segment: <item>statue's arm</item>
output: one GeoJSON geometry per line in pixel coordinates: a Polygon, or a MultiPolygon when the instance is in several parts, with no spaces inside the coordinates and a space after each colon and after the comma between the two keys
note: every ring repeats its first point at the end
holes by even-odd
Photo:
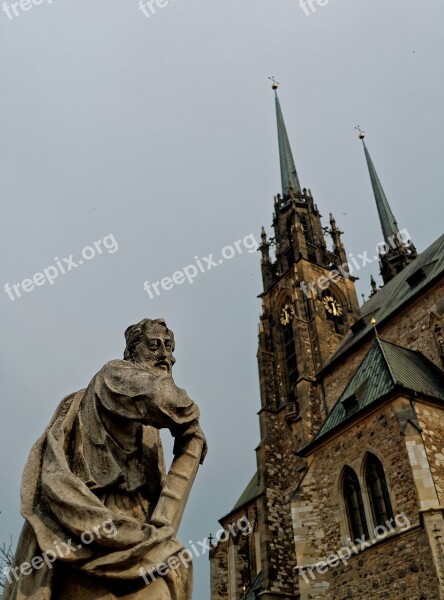
{"type": "Polygon", "coordinates": [[[121,361],[108,362],[96,376],[93,382],[95,394],[99,397],[102,405],[113,414],[127,419],[134,420],[159,429],[168,428],[177,441],[176,448],[180,448],[181,442],[194,436],[203,436],[199,423],[200,414],[197,405],[191,400],[186,391],[176,386],[172,377],[166,373],[155,374],[128,361],[121,361]]]}
{"type": "Polygon", "coordinates": [[[96,378],[95,386],[103,407],[124,418],[128,418],[159,429],[168,428],[175,438],[174,452],[175,458],[169,472],[157,506],[150,522],[157,527],[170,526],[176,533],[199,466],[203,461],[207,452],[207,444],[199,422],[200,413],[197,406],[183,389],[177,387],[169,374],[163,373],[156,375],[127,361],[113,361],[105,366],[96,378]]]}

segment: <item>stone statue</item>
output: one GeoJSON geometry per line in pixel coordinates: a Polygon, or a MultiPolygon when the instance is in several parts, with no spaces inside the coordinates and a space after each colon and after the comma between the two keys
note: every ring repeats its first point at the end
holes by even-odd
{"type": "Polygon", "coordinates": [[[175,538],[196,473],[206,454],[206,442],[199,424],[199,409],[184,390],[177,387],[172,377],[174,337],[163,319],[146,319],[126,330],[126,347],[123,360],[111,360],[96,374],[86,389],[70,395],[63,400],[44,434],[33,447],[24,472],[22,487],[22,513],[26,521],[18,546],[14,566],[9,573],[4,600],[170,600],[190,600],[192,583],[191,555],[175,538]],[[175,439],[173,464],[166,475],[159,431],[167,427],[175,439]]]}

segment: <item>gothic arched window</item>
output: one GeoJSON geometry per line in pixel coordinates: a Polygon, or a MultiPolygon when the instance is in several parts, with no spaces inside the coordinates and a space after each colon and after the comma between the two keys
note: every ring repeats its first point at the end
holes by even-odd
{"type": "Polygon", "coordinates": [[[251,581],[254,581],[261,570],[260,542],[260,534],[258,529],[257,522],[256,522],[252,533],[249,538],[249,557],[250,573],[251,581]]]}
{"type": "Polygon", "coordinates": [[[295,386],[298,378],[298,374],[295,345],[292,325],[291,322],[288,326],[284,326],[283,331],[284,346],[285,358],[287,370],[287,374],[289,385],[291,389],[295,386]]]}
{"type": "Polygon", "coordinates": [[[287,380],[287,397],[289,401],[295,401],[295,389],[298,378],[298,374],[296,350],[293,326],[293,321],[295,313],[293,304],[289,298],[284,303],[280,315],[280,320],[282,335],[281,335],[285,368],[287,380]]]}
{"type": "Polygon", "coordinates": [[[363,502],[361,490],[358,478],[355,472],[351,468],[347,467],[344,471],[342,489],[343,487],[343,495],[346,508],[348,522],[351,534],[354,540],[359,539],[363,537],[368,538],[368,529],[363,502]]]}
{"type": "Polygon", "coordinates": [[[386,524],[386,522],[393,518],[393,512],[383,467],[379,459],[373,455],[369,455],[366,462],[365,473],[365,479],[372,510],[375,527],[386,524]]]}

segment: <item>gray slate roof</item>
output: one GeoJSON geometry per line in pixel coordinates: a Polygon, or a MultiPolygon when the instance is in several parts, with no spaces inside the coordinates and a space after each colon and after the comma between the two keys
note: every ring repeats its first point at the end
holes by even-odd
{"type": "Polygon", "coordinates": [[[385,396],[398,387],[444,401],[444,372],[418,351],[413,351],[383,340],[377,339],[348,384],[338,401],[335,405],[315,438],[305,447],[307,449],[322,438],[344,423],[352,419],[358,414],[381,398],[385,396]]]}

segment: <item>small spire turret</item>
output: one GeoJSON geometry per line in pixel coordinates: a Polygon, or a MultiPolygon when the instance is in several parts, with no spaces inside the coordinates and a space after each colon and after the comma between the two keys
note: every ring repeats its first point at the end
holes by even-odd
{"type": "Polygon", "coordinates": [[[341,264],[347,263],[347,258],[344,246],[341,239],[341,235],[343,232],[338,229],[334,218],[331,212],[330,215],[330,234],[332,238],[333,244],[333,251],[335,255],[339,258],[341,264]]]}
{"type": "Polygon", "coordinates": [[[262,227],[261,234],[261,244],[259,248],[261,252],[262,258],[261,263],[263,283],[263,287],[265,291],[269,289],[273,284],[273,269],[271,261],[269,252],[270,244],[267,239],[267,235],[264,227],[262,227]]]}

